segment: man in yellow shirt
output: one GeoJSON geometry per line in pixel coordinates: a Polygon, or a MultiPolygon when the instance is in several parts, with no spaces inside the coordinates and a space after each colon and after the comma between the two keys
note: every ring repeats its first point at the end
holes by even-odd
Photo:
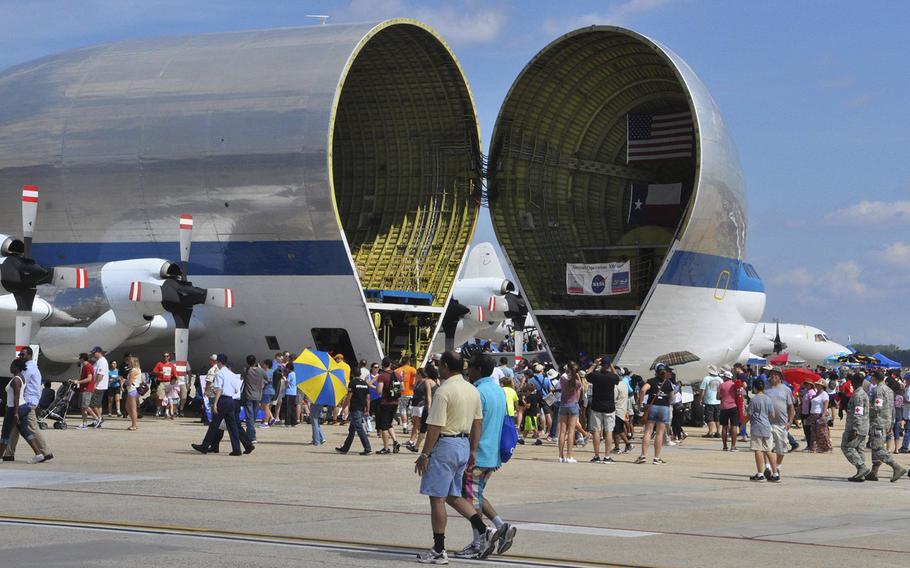
{"type": "Polygon", "coordinates": [[[421,476],[420,493],[429,497],[431,510],[431,520],[434,543],[431,549],[418,555],[418,562],[428,564],[448,564],[448,558],[445,548],[445,532],[447,521],[446,502],[471,522],[472,528],[482,535],[479,547],[483,552],[480,558],[486,558],[495,546],[494,531],[488,528],[469,500],[462,497],[462,483],[466,467],[474,463],[482,429],[483,415],[479,391],[462,377],[464,366],[460,355],[454,352],[445,352],[440,359],[439,375],[443,382],[434,395],[427,422],[428,427],[424,446],[415,463],[415,471],[421,476]]]}

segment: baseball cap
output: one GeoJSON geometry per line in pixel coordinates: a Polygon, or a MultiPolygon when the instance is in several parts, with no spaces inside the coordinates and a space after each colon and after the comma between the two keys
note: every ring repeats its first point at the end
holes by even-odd
{"type": "Polygon", "coordinates": [[[103,351],[101,347],[99,346],[95,346],[91,351],[92,354],[99,353],[103,353],[103,351]]]}

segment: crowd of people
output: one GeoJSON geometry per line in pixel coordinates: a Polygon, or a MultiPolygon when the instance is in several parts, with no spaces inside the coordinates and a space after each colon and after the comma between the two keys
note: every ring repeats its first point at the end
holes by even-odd
{"type": "MultiPolygon", "coordinates": [[[[418,558],[423,563],[446,564],[445,534],[447,506],[469,521],[474,537],[456,556],[479,559],[510,549],[517,529],[500,517],[485,494],[488,481],[512,454],[504,450],[507,430],[514,432],[514,444],[554,444],[559,464],[576,464],[575,447],[593,444],[591,463],[614,464],[617,455],[633,453],[637,427],[640,449],[632,463],[666,465],[661,449],[686,441],[685,425],[705,422],[704,438],[719,439],[722,452],[738,452],[737,443],[748,443],[756,461],[752,481],[780,482],[783,459],[801,446],[792,433],[802,431],[808,454],[832,452],[830,429],[835,420],[845,420],[841,449],[856,471],[850,482],[876,481],[882,463],[891,467],[893,483],[909,473],[891,453],[910,453],[910,373],[902,379],[898,371],[842,369],[817,369],[817,373],[794,387],[779,368],[739,365],[707,368],[707,375],[691,389],[678,380],[671,366],[657,363],[649,380],[613,364],[609,357],[580,358],[561,367],[537,360],[510,363],[504,356],[496,363],[489,353],[461,354],[448,351],[417,369],[408,355],[395,364],[391,360],[346,362],[342,353],[334,354],[336,364],[350,373],[347,394],[336,406],[309,401],[299,388],[292,354],[283,351],[261,361],[251,354],[236,368],[224,354],[212,354],[206,374],[182,376],[168,352],[146,373],[137,358],[128,353],[119,361],[109,361],[101,346],[80,355],[79,375],[60,388],[75,390],[83,421],[79,429],[102,428],[105,416],[129,417],[128,431],[136,431],[142,413],[162,419],[181,417],[196,400],[207,429],[201,442],[191,447],[202,454],[218,453],[226,431],[235,457],[255,451],[258,430],[309,424],[314,447],[327,443],[320,424],[347,425],[347,436],[335,452],[349,454],[357,437],[364,457],[373,454],[374,442],[382,446],[375,454],[399,454],[402,448],[416,454],[415,470],[421,477],[420,492],[430,499],[434,546],[418,558]],[[871,467],[866,465],[865,449],[872,451],[871,467]]],[[[0,446],[3,461],[14,461],[18,438],[23,438],[33,451],[30,464],[54,459],[38,427],[37,410],[46,407],[56,394],[42,379],[30,348],[25,348],[11,364],[0,446]]]]}

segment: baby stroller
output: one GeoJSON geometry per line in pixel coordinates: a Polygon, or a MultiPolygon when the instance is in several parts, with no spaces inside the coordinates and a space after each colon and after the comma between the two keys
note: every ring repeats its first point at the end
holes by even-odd
{"type": "Polygon", "coordinates": [[[47,408],[38,410],[37,417],[39,428],[43,430],[48,428],[48,420],[53,421],[53,429],[66,429],[67,427],[65,416],[77,387],[68,381],[62,384],[56,392],[54,400],[47,408]]]}

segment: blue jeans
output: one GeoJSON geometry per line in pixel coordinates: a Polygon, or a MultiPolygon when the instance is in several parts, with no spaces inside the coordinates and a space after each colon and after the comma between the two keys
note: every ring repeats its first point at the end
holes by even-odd
{"type": "Polygon", "coordinates": [[[310,419],[312,431],[312,443],[315,445],[319,445],[325,442],[325,440],[320,427],[320,417],[324,407],[323,405],[311,404],[310,409],[310,419]]]}
{"type": "Polygon", "coordinates": [[[250,441],[256,441],[256,433],[255,422],[258,411],[258,403],[254,401],[245,400],[242,402],[245,415],[245,424],[247,436],[249,437],[250,441]]]}
{"type": "Polygon", "coordinates": [[[11,434],[14,429],[18,430],[20,436],[28,442],[34,439],[34,435],[31,431],[28,424],[28,417],[30,409],[27,404],[21,404],[18,408],[14,407],[6,407],[2,428],[2,432],[0,432],[0,443],[5,444],[9,444],[11,434]],[[18,413],[19,420],[18,424],[16,424],[15,418],[18,413]]]}
{"type": "Polygon", "coordinates": [[[348,452],[353,442],[355,434],[359,437],[365,451],[372,451],[370,443],[364,425],[364,415],[363,411],[355,410],[350,412],[349,421],[349,429],[347,437],[341,447],[342,452],[348,452]]]}

